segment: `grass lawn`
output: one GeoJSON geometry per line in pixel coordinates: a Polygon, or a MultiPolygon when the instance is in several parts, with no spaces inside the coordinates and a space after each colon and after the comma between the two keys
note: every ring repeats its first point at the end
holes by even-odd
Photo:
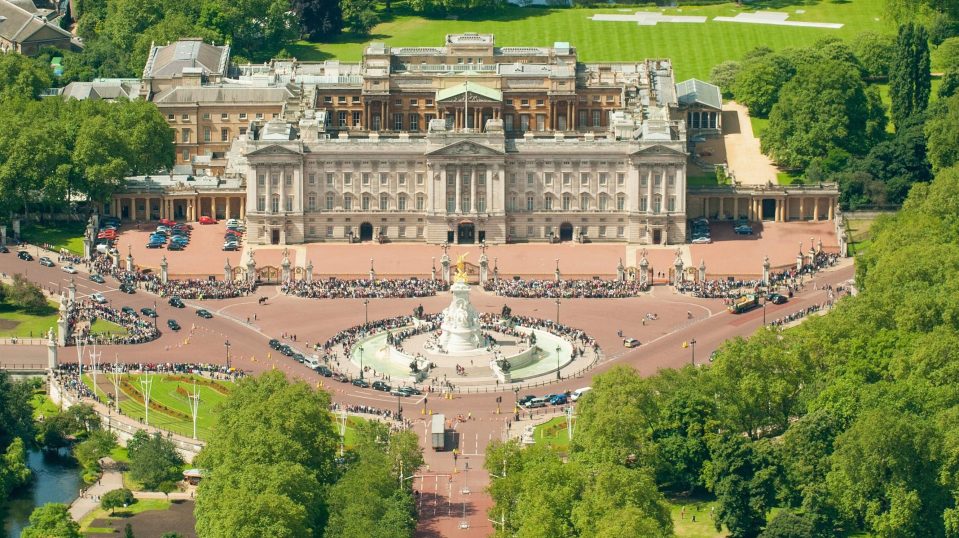
{"type": "Polygon", "coordinates": [[[106,333],[116,335],[127,335],[128,331],[124,328],[112,322],[101,319],[97,319],[91,326],[91,333],[96,334],[102,334],[106,333]]]}
{"type": "Polygon", "coordinates": [[[769,121],[768,118],[761,118],[750,115],[749,117],[753,132],[755,138],[760,138],[762,134],[768,126],[769,121]]]}
{"type": "Polygon", "coordinates": [[[31,405],[33,409],[33,417],[36,419],[41,416],[48,417],[58,414],[60,411],[59,407],[51,401],[45,393],[40,392],[33,395],[31,399],[31,405]]]}
{"type": "Polygon", "coordinates": [[[718,179],[715,173],[710,173],[705,171],[701,171],[692,164],[687,170],[697,172],[696,175],[687,175],[687,185],[695,187],[700,186],[715,186],[719,185],[718,179]]]}
{"type": "Polygon", "coordinates": [[[849,254],[853,256],[857,255],[867,250],[871,242],[871,235],[870,230],[875,219],[846,219],[846,230],[850,241],[848,246],[849,254]]]}
{"type": "Polygon", "coordinates": [[[741,8],[733,3],[665,9],[648,6],[591,9],[581,8],[556,9],[511,7],[491,14],[474,14],[456,20],[432,19],[406,14],[402,4],[394,2],[394,17],[383,16],[384,22],[374,27],[369,36],[344,35],[329,43],[299,42],[286,50],[299,60],[337,59],[344,61],[360,61],[364,45],[371,41],[383,41],[392,46],[442,46],[445,34],[465,32],[494,33],[498,46],[548,46],[560,41],[569,42],[577,48],[579,60],[587,62],[626,61],[648,58],[673,58],[677,81],[692,77],[707,78],[712,66],[725,60],[738,59],[747,51],[759,46],[767,46],[775,50],[810,45],[820,38],[830,36],[849,38],[863,31],[892,32],[893,26],[881,20],[883,0],[854,0],[843,3],[820,1],[761,0],[741,8]],[[843,23],[844,27],[837,30],[712,21],[714,16],[733,16],[758,9],[766,9],[790,13],[790,20],[843,23]],[[592,15],[602,13],[618,14],[657,10],[667,14],[709,17],[705,23],[662,23],[655,26],[642,26],[628,22],[600,22],[589,20],[592,15]]]}
{"type": "Polygon", "coordinates": [[[668,499],[674,527],[675,535],[682,538],[718,538],[727,536],[726,532],[717,532],[712,519],[711,509],[716,503],[712,501],[706,501],[694,499],[668,499]],[[694,516],[697,521],[692,521],[694,516]],[[685,507],[685,514],[682,512],[685,507]]]}
{"type": "Polygon", "coordinates": [[[798,182],[796,181],[799,180],[800,184],[803,177],[803,173],[799,171],[781,171],[777,173],[777,181],[779,185],[791,185],[798,182]]]}
{"type": "MultiPolygon", "coordinates": [[[[167,375],[154,375],[150,400],[191,417],[188,398],[176,391],[178,386],[191,393],[193,389],[193,383],[176,380],[167,375]]],[[[216,421],[215,407],[228,396],[205,385],[197,384],[200,395],[200,404],[197,425],[197,436],[201,441],[209,438],[216,421]]],[[[162,428],[189,437],[193,434],[192,418],[185,418],[164,413],[150,406],[150,425],[162,428]]],[[[145,416],[143,404],[127,397],[121,388],[120,410],[126,415],[140,420],[145,416]]],[[[348,449],[355,444],[356,426],[365,419],[354,416],[348,416],[345,438],[345,444],[348,449]]],[[[97,392],[107,399],[104,388],[108,378],[102,374],[98,379],[97,392]]],[[[130,382],[142,395],[142,388],[139,383],[139,375],[129,374],[130,382]]],[[[84,383],[89,387],[93,387],[92,379],[88,374],[84,374],[84,383]]],[[[228,389],[233,384],[225,381],[215,381],[228,389]]],[[[339,422],[335,426],[335,432],[339,433],[339,422]]],[[[109,389],[109,396],[113,395],[112,385],[109,389]]],[[[125,457],[125,451],[117,456],[125,457]]]]}
{"type": "Polygon", "coordinates": [[[83,256],[83,236],[86,226],[86,222],[77,222],[70,221],[55,223],[32,223],[24,227],[21,234],[24,240],[33,244],[40,244],[49,243],[57,249],[64,248],[79,256],[83,256]]]}
{"type": "Polygon", "coordinates": [[[89,534],[114,534],[117,529],[107,528],[92,528],[89,524],[98,519],[102,519],[121,520],[134,515],[148,511],[163,510],[168,510],[171,505],[171,501],[163,499],[141,499],[126,508],[119,508],[110,516],[110,512],[101,508],[97,508],[85,516],[79,521],[81,532],[89,534]]]}
{"type": "MultiPolygon", "coordinates": [[[[888,83],[876,83],[875,86],[879,88],[881,99],[887,109],[891,108],[891,101],[889,85],[888,83]]],[[[942,78],[937,76],[933,76],[931,82],[930,103],[935,102],[938,98],[938,90],[942,82],[942,78]]],[[[886,131],[890,133],[894,133],[894,129],[891,118],[887,111],[887,116],[889,116],[890,120],[887,126],[886,131]]]]}
{"type": "MultiPolygon", "coordinates": [[[[563,415],[552,419],[536,427],[534,431],[534,439],[536,443],[544,443],[557,450],[565,452],[569,447],[570,441],[567,428],[566,419],[563,415]]],[[[575,432],[575,417],[574,419],[574,434],[575,432]]]]}
{"type": "Polygon", "coordinates": [[[0,302],[0,337],[29,337],[38,338],[44,336],[51,327],[56,328],[58,316],[58,304],[48,300],[48,308],[38,314],[27,313],[6,302],[0,302]]]}

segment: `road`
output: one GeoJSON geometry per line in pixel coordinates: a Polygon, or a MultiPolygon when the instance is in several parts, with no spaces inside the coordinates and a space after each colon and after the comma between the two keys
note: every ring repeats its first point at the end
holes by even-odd
{"type": "MultiPolygon", "coordinates": [[[[493,525],[485,516],[492,500],[483,492],[490,479],[482,468],[486,443],[505,436],[507,414],[497,414],[496,396],[503,396],[502,410],[508,410],[515,395],[508,392],[485,394],[458,394],[450,401],[437,394],[400,400],[383,393],[332,382],[301,365],[270,350],[266,341],[286,334],[297,338],[284,340],[302,349],[307,343],[322,342],[343,328],[361,324],[367,315],[371,320],[411,313],[413,308],[422,303],[427,313],[438,312],[450,302],[448,296],[414,299],[373,299],[366,308],[360,299],[314,300],[283,296],[276,287],[262,287],[254,296],[225,300],[187,301],[187,309],[175,309],[161,299],[143,291],[128,295],[121,292],[110,278],[104,286],[88,280],[86,273],[75,275],[79,299],[100,291],[116,306],[155,307],[162,336],[152,343],[129,346],[100,346],[101,360],[131,363],[193,362],[226,364],[228,339],[230,360],[234,366],[257,373],[275,368],[329,390],[335,402],[392,409],[401,404],[407,417],[416,417],[415,431],[426,431],[430,411],[452,417],[471,413],[473,419],[455,424],[461,455],[455,464],[451,452],[434,452],[427,446],[429,435],[420,435],[427,465],[412,478],[418,497],[420,516],[417,537],[490,535],[493,525]],[[176,318],[184,329],[177,334],[166,328],[166,319],[176,318]],[[205,320],[194,315],[197,308],[206,308],[215,313],[213,319],[205,320]],[[258,296],[269,296],[265,304],[258,304],[258,296]]],[[[693,350],[682,345],[695,338],[696,363],[702,364],[726,339],[753,334],[763,323],[764,310],[760,308],[737,316],[727,313],[721,301],[692,298],[674,293],[670,287],[656,287],[650,295],[631,299],[562,299],[558,314],[562,323],[582,329],[595,337],[607,358],[586,374],[538,389],[539,393],[573,390],[590,385],[592,377],[620,364],[634,367],[643,375],[653,375],[658,369],[681,367],[693,361],[693,350]],[[625,349],[617,332],[641,340],[639,348],[625,349]],[[658,320],[643,322],[647,313],[656,313],[658,320]]],[[[825,285],[841,285],[853,277],[853,263],[849,260],[808,280],[805,289],[784,305],[767,305],[765,315],[769,321],[826,301],[825,285]]],[[[556,301],[545,299],[506,299],[475,290],[470,296],[479,311],[496,312],[507,303],[515,314],[553,319],[557,314],[556,301]]],[[[0,254],[0,270],[8,275],[19,272],[49,290],[66,292],[71,277],[58,267],[50,268],[19,260],[12,254],[0,254]]],[[[60,349],[61,361],[75,362],[73,349],[60,349]]]]}

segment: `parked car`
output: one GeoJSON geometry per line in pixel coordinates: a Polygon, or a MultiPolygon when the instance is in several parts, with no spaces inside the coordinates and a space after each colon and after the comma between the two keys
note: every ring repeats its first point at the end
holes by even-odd
{"type": "Polygon", "coordinates": [[[222,249],[224,251],[235,251],[239,250],[239,246],[236,243],[228,245],[224,245],[222,249]]]}
{"type": "Polygon", "coordinates": [[[331,377],[333,374],[332,370],[330,370],[327,366],[321,365],[314,369],[321,375],[325,377],[331,377]]]}
{"type": "Polygon", "coordinates": [[[77,274],[77,269],[72,265],[66,265],[62,267],[63,271],[69,274],[77,274]]]}
{"type": "Polygon", "coordinates": [[[185,249],[185,245],[174,241],[167,245],[167,250],[172,251],[181,251],[185,249]]]}
{"type": "Polygon", "coordinates": [[[95,293],[90,296],[91,300],[99,304],[103,304],[107,303],[107,298],[106,300],[105,296],[100,293],[95,293]]]}
{"type": "Polygon", "coordinates": [[[276,339],[271,339],[268,344],[271,348],[275,350],[279,348],[282,345],[280,341],[276,339]]]}
{"type": "Polygon", "coordinates": [[[366,381],[363,379],[357,378],[352,381],[352,385],[362,388],[369,388],[370,384],[366,381]]]}
{"type": "Polygon", "coordinates": [[[518,405],[522,406],[526,404],[528,402],[536,398],[536,397],[537,396],[529,394],[531,395],[526,395],[521,398],[519,398],[518,403],[518,405]]]}
{"type": "Polygon", "coordinates": [[[10,252],[8,248],[4,245],[0,245],[0,253],[8,253],[10,252]]]}
{"type": "Polygon", "coordinates": [[[129,294],[135,294],[136,290],[135,286],[132,283],[126,282],[119,286],[119,290],[124,293],[129,294]]]}
{"type": "Polygon", "coordinates": [[[410,395],[407,393],[399,389],[394,389],[390,391],[390,395],[392,396],[403,397],[407,397],[410,395]]]}
{"type": "Polygon", "coordinates": [[[33,261],[34,258],[32,256],[29,252],[25,251],[18,251],[17,256],[19,259],[27,261],[33,261]]]}
{"type": "Polygon", "coordinates": [[[630,348],[634,348],[640,346],[640,341],[634,338],[625,338],[623,342],[625,347],[630,348]]]}
{"type": "Polygon", "coordinates": [[[342,383],[347,383],[350,381],[349,377],[344,374],[335,371],[331,377],[331,379],[338,381],[342,383]]]}
{"type": "Polygon", "coordinates": [[[709,244],[712,242],[710,237],[706,236],[701,236],[703,237],[697,237],[692,240],[691,243],[696,244],[709,244]]]}
{"type": "Polygon", "coordinates": [[[161,241],[151,240],[151,241],[147,243],[146,248],[151,249],[163,248],[166,244],[165,241],[161,241]]]}
{"type": "Polygon", "coordinates": [[[210,319],[214,316],[208,310],[204,309],[198,309],[196,313],[198,316],[206,319],[210,319]]]}
{"type": "Polygon", "coordinates": [[[44,256],[39,258],[39,264],[48,267],[54,267],[55,263],[49,258],[44,256]]]}
{"type": "Polygon", "coordinates": [[[231,218],[226,221],[226,225],[227,227],[239,225],[240,221],[236,219],[231,218]]]}
{"type": "Polygon", "coordinates": [[[140,312],[144,315],[148,317],[155,318],[157,317],[157,312],[153,308],[145,307],[140,309],[140,312]]]}
{"type": "Polygon", "coordinates": [[[537,397],[530,400],[523,404],[524,408],[530,409],[546,407],[547,403],[546,399],[537,397]]]}
{"type": "Polygon", "coordinates": [[[568,397],[564,394],[558,394],[554,396],[548,400],[551,405],[565,405],[568,401],[568,397]]]}
{"type": "Polygon", "coordinates": [[[105,280],[101,275],[94,273],[89,276],[89,280],[95,282],[99,284],[105,284],[105,280]]]}
{"type": "Polygon", "coordinates": [[[137,312],[134,308],[127,306],[125,306],[121,308],[121,312],[122,312],[129,315],[138,316],[137,312]]]}
{"type": "Polygon", "coordinates": [[[767,301],[771,302],[774,304],[779,305],[788,302],[788,298],[782,294],[776,293],[772,293],[767,296],[767,301]]]}
{"type": "Polygon", "coordinates": [[[372,387],[375,390],[386,392],[390,392],[392,389],[390,385],[382,381],[378,380],[373,382],[372,387]]]}
{"type": "Polygon", "coordinates": [[[397,389],[404,392],[408,395],[420,395],[423,393],[422,392],[414,387],[410,386],[404,386],[397,389]]]}
{"type": "Polygon", "coordinates": [[[181,328],[177,321],[173,319],[169,319],[167,322],[168,327],[172,330],[175,331],[179,331],[181,328]]]}
{"type": "Polygon", "coordinates": [[[168,301],[168,305],[178,308],[183,308],[186,306],[185,305],[182,300],[179,296],[172,296],[168,301]]]}
{"type": "Polygon", "coordinates": [[[751,226],[744,224],[743,225],[739,225],[734,228],[734,233],[741,235],[753,235],[753,230],[751,226]]]}
{"type": "Polygon", "coordinates": [[[585,394],[591,390],[591,387],[583,387],[573,392],[570,398],[573,402],[577,401],[580,398],[585,394]]]}
{"type": "Polygon", "coordinates": [[[209,216],[200,216],[199,220],[199,224],[204,225],[216,224],[217,221],[213,218],[209,216]]]}

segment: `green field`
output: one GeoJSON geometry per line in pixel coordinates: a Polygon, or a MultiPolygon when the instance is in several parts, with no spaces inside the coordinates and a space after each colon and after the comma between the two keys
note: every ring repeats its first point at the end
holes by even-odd
{"type": "Polygon", "coordinates": [[[96,334],[127,335],[128,331],[123,327],[112,322],[101,319],[97,319],[91,326],[91,333],[96,334]]]}
{"type": "Polygon", "coordinates": [[[727,532],[719,532],[715,530],[711,509],[715,505],[715,501],[705,501],[693,499],[670,499],[669,504],[674,526],[675,536],[683,538],[718,538],[727,536],[727,532]],[[692,520],[695,515],[695,521],[692,520]]]}
{"type": "Polygon", "coordinates": [[[39,314],[27,313],[5,301],[0,303],[0,337],[38,338],[44,336],[51,327],[56,329],[58,314],[58,304],[48,300],[48,308],[39,314]]]}
{"type": "MultiPolygon", "coordinates": [[[[570,440],[568,434],[566,420],[565,416],[559,416],[548,421],[538,426],[534,430],[534,438],[535,442],[545,444],[557,450],[565,452],[569,447],[570,440]]],[[[575,433],[575,416],[574,418],[574,435],[575,433]]]]}
{"type": "Polygon", "coordinates": [[[493,14],[462,17],[458,20],[432,19],[406,14],[402,4],[394,3],[394,15],[374,28],[369,36],[344,35],[333,42],[323,43],[300,42],[288,48],[290,54],[300,60],[339,59],[343,61],[360,61],[364,45],[371,41],[383,41],[392,46],[442,46],[445,34],[463,32],[494,33],[498,46],[548,46],[559,41],[570,42],[578,51],[579,60],[587,62],[622,61],[661,57],[673,59],[677,81],[691,77],[708,78],[710,67],[725,60],[738,59],[747,51],[759,46],[767,46],[775,50],[810,45],[820,38],[830,36],[849,38],[863,31],[891,32],[894,27],[881,19],[883,0],[855,0],[846,2],[767,0],[752,3],[749,7],[739,7],[734,3],[666,9],[649,6],[591,9],[508,8],[493,14]],[[759,9],[789,12],[789,20],[844,23],[841,29],[802,28],[712,21],[714,16],[731,16],[759,9]],[[658,10],[666,14],[709,17],[705,23],[663,23],[653,26],[642,26],[628,22],[601,22],[589,20],[593,14],[617,14],[658,10]]]}
{"type": "Polygon", "coordinates": [[[83,236],[86,226],[86,222],[78,222],[70,221],[46,224],[34,223],[25,226],[21,233],[23,239],[32,244],[41,245],[45,243],[51,244],[57,249],[64,248],[79,256],[83,256],[83,236]]]}
{"type": "MultiPolygon", "coordinates": [[[[177,392],[178,385],[191,394],[193,387],[192,383],[173,379],[167,375],[155,375],[151,392],[151,401],[184,414],[187,418],[164,413],[150,406],[150,425],[174,432],[192,438],[193,427],[188,398],[177,392]]],[[[197,435],[200,440],[208,439],[216,422],[216,415],[213,411],[227,396],[207,386],[198,384],[197,388],[200,394],[200,405],[197,423],[197,435]]],[[[125,396],[122,385],[120,408],[125,415],[138,419],[143,419],[145,415],[144,404],[125,396]]],[[[355,429],[365,419],[355,416],[348,416],[345,437],[346,448],[352,447],[355,443],[356,434],[355,429]]],[[[114,391],[106,375],[102,374],[98,377],[97,392],[105,399],[109,398],[103,388],[107,387],[111,397],[114,391]]],[[[142,394],[142,388],[139,382],[140,375],[130,373],[127,377],[132,385],[142,394]]],[[[93,388],[92,378],[88,374],[84,374],[84,382],[88,387],[93,388]]],[[[233,383],[218,380],[217,383],[229,389],[233,383]]],[[[339,433],[339,425],[337,421],[335,432],[339,433]]]]}
{"type": "MultiPolygon", "coordinates": [[[[147,511],[168,510],[171,506],[171,501],[164,499],[138,499],[135,503],[125,508],[116,509],[111,516],[110,511],[99,508],[94,510],[85,516],[79,521],[81,532],[88,535],[105,534],[115,534],[119,531],[115,528],[101,527],[91,527],[92,522],[99,519],[115,520],[120,521],[127,518],[147,511]]],[[[118,524],[122,529],[122,524],[118,524]]]]}

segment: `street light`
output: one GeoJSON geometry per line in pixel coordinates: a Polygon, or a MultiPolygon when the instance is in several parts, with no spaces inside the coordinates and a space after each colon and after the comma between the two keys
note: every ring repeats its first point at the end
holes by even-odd
{"type": "Polygon", "coordinates": [[[365,316],[365,325],[368,325],[368,312],[369,298],[365,299],[364,298],[365,316]]]}
{"type": "Polygon", "coordinates": [[[358,347],[360,363],[360,379],[363,380],[364,376],[363,369],[364,371],[363,364],[363,347],[362,345],[358,347]]]}
{"type": "Polygon", "coordinates": [[[560,306],[561,302],[559,298],[556,298],[555,302],[556,306],[556,316],[555,321],[556,319],[556,324],[559,325],[559,314],[560,306]]]}
{"type": "Polygon", "coordinates": [[[397,397],[397,417],[399,421],[402,421],[402,411],[403,411],[400,398],[402,397],[398,394],[397,397]]]}
{"type": "Polygon", "coordinates": [[[766,308],[767,298],[763,296],[763,301],[762,305],[763,309],[763,324],[765,327],[766,323],[766,308]]]}
{"type": "Polygon", "coordinates": [[[154,300],[154,306],[153,311],[154,309],[154,314],[153,318],[154,320],[154,328],[157,329],[157,322],[158,318],[157,307],[157,302],[158,301],[154,300]]]}
{"type": "Polygon", "coordinates": [[[519,413],[518,394],[520,389],[518,385],[513,388],[515,400],[514,411],[515,416],[514,418],[517,422],[519,419],[519,413]]]}
{"type": "Polygon", "coordinates": [[[231,345],[228,339],[227,339],[224,344],[224,345],[226,349],[226,364],[227,370],[229,370],[231,366],[230,349],[231,345]]]}
{"type": "Polygon", "coordinates": [[[691,363],[694,367],[695,365],[695,347],[696,343],[697,343],[695,338],[694,338],[690,340],[691,354],[691,363]]]}
{"type": "Polygon", "coordinates": [[[560,354],[561,350],[560,346],[556,346],[556,364],[557,362],[556,376],[557,380],[561,380],[560,369],[560,354]]]}

